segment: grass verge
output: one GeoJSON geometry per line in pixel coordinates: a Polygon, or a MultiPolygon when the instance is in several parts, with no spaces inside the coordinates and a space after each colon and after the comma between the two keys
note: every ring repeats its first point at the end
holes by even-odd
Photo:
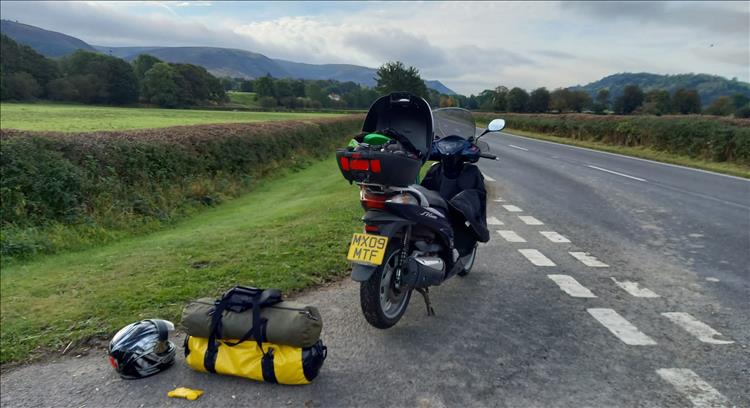
{"type": "Polygon", "coordinates": [[[147,108],[133,108],[56,104],[41,104],[1,103],[0,128],[39,131],[80,132],[158,128],[187,125],[256,122],[276,120],[305,119],[340,116],[335,114],[291,112],[241,112],[210,110],[190,110],[147,108]]]}
{"type": "Polygon", "coordinates": [[[32,262],[9,264],[0,271],[0,325],[1,363],[27,361],[51,350],[59,350],[92,337],[107,337],[124,325],[143,318],[159,317],[178,322],[181,309],[186,301],[201,296],[214,296],[235,284],[280,288],[285,291],[299,289],[341,276],[346,267],[345,253],[350,234],[358,229],[361,213],[355,188],[346,184],[331,157],[295,173],[262,183],[251,193],[206,211],[167,230],[84,251],[44,257],[32,262]]]}

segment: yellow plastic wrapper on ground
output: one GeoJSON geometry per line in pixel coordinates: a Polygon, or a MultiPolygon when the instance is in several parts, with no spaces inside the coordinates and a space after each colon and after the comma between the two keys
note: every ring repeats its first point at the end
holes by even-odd
{"type": "Polygon", "coordinates": [[[171,398],[184,398],[188,400],[193,401],[199,398],[205,391],[200,390],[192,389],[184,387],[179,387],[169,392],[168,391],[167,396],[171,398]]]}

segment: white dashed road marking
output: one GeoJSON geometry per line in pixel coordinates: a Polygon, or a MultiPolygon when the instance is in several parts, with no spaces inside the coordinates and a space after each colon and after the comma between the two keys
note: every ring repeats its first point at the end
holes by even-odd
{"type": "Polygon", "coordinates": [[[709,384],[700,378],[696,373],[689,369],[679,368],[663,368],[656,370],[656,373],[664,380],[670,383],[679,392],[689,399],[695,408],[722,407],[726,407],[730,406],[729,401],[720,393],[709,384]]]}
{"type": "Polygon", "coordinates": [[[632,179],[643,182],[647,181],[646,180],[641,178],[636,177],[622,173],[610,170],[595,166],[591,165],[588,165],[587,167],[613,174],[632,179]]]}
{"type": "Polygon", "coordinates": [[[544,223],[532,216],[522,216],[518,215],[519,219],[525,223],[527,225],[544,225],[542,224],[544,223]]]}
{"type": "Polygon", "coordinates": [[[525,239],[520,236],[515,232],[510,230],[500,230],[496,231],[507,241],[510,242],[527,242],[525,239]]]}
{"type": "Polygon", "coordinates": [[[661,314],[666,317],[689,333],[696,337],[702,342],[712,344],[731,344],[735,341],[727,340],[723,340],[715,339],[714,336],[721,336],[722,334],[704,323],[696,319],[691,315],[687,313],[677,312],[666,312],[661,314]]]}
{"type": "Polygon", "coordinates": [[[493,200],[495,202],[505,202],[505,200],[499,197],[493,200]]]}
{"type": "Polygon", "coordinates": [[[569,275],[552,274],[546,276],[550,279],[555,282],[564,292],[573,297],[584,298],[597,298],[589,289],[582,285],[569,275]]]}
{"type": "Polygon", "coordinates": [[[554,262],[553,262],[536,249],[519,249],[518,251],[523,255],[533,264],[537,266],[556,266],[554,262]]]}
{"type": "Polygon", "coordinates": [[[517,149],[524,151],[528,151],[528,149],[514,145],[509,145],[509,147],[517,149]]]}
{"type": "Polygon", "coordinates": [[[503,205],[503,206],[507,211],[512,212],[521,212],[524,211],[520,208],[514,205],[503,205]]]}
{"type": "Polygon", "coordinates": [[[598,260],[596,257],[592,256],[585,252],[568,252],[573,256],[585,265],[591,267],[608,267],[608,265],[598,260]]]}
{"type": "Polygon", "coordinates": [[[652,298],[656,298],[660,297],[659,295],[647,288],[640,287],[638,282],[628,281],[618,281],[615,277],[611,277],[615,284],[627,292],[631,295],[635,297],[652,298]]]}
{"type": "Polygon", "coordinates": [[[705,278],[706,281],[711,282],[719,282],[721,281],[717,278],[713,277],[709,277],[705,278]]]}
{"type": "Polygon", "coordinates": [[[485,180],[492,182],[496,181],[495,180],[489,176],[482,172],[482,174],[485,180]]]}
{"type": "Polygon", "coordinates": [[[552,242],[557,243],[570,243],[571,241],[562,235],[556,232],[552,231],[540,231],[541,236],[542,235],[552,242]]]}
{"type": "Polygon", "coordinates": [[[493,216],[491,216],[487,218],[487,224],[490,225],[504,225],[504,223],[495,217],[493,216]]]}
{"type": "Polygon", "coordinates": [[[586,311],[609,330],[613,334],[626,344],[631,345],[656,345],[657,343],[650,337],[643,333],[636,327],[627,320],[612,309],[604,308],[590,308],[586,311]]]}

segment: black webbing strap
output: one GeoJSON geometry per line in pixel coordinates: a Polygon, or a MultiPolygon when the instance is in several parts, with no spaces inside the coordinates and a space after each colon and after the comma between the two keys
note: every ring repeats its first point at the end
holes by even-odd
{"type": "Polygon", "coordinates": [[[271,347],[266,354],[264,353],[261,363],[262,373],[264,381],[270,383],[278,383],[277,379],[275,375],[274,360],[274,351],[271,347]]]}
{"type": "Polygon", "coordinates": [[[281,301],[281,293],[277,290],[260,290],[253,288],[236,287],[226,293],[216,304],[212,315],[211,326],[206,353],[204,357],[204,366],[207,371],[215,374],[215,367],[218,351],[217,337],[221,338],[221,321],[224,310],[240,307],[245,310],[249,307],[252,307],[253,322],[252,326],[238,341],[233,343],[224,341],[224,344],[228,346],[235,346],[253,337],[265,358],[266,354],[262,347],[262,343],[265,337],[264,335],[267,323],[267,319],[261,318],[260,313],[262,306],[271,305],[281,301]],[[246,291],[239,302],[233,296],[237,288],[244,291],[248,289],[254,289],[255,293],[250,296],[246,291]]]}

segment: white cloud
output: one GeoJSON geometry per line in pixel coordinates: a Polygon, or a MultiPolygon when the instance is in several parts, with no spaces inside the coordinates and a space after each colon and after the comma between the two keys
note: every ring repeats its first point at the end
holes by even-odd
{"type": "Polygon", "coordinates": [[[239,48],[262,53],[270,57],[310,63],[349,63],[375,67],[387,60],[398,59],[418,67],[426,78],[438,79],[459,92],[474,93],[500,84],[530,88],[541,86],[551,88],[589,82],[613,73],[626,71],[665,73],[703,72],[748,80],[749,4],[745,2],[731,3],[670,2],[660,3],[454,2],[339,3],[215,3],[207,2],[21,3],[2,1],[2,16],[70,34],[97,45],[191,45],[239,48]],[[204,3],[213,7],[191,7],[204,3]],[[267,18],[270,9],[276,16],[267,18]]]}

